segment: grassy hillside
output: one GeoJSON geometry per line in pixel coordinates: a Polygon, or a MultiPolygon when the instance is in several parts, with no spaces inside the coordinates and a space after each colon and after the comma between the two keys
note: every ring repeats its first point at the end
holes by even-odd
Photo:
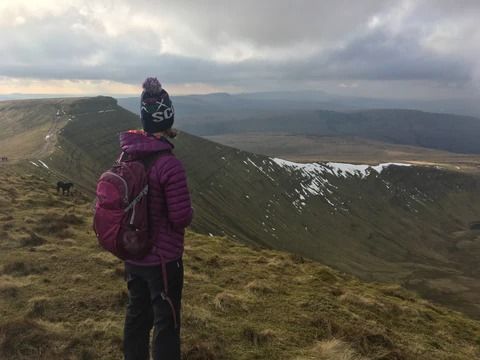
{"type": "MultiPolygon", "coordinates": [[[[474,359],[480,357],[480,323],[466,318],[460,314],[425,301],[398,286],[376,283],[365,284],[355,278],[295,255],[246,246],[225,237],[211,237],[189,232],[186,239],[184,300],[183,305],[183,351],[185,360],[308,359],[343,360],[378,359],[414,360],[447,359],[474,359]]],[[[2,166],[0,174],[0,358],[5,360],[36,359],[40,360],[67,359],[119,359],[121,355],[123,316],[127,299],[122,264],[112,256],[99,250],[90,226],[91,216],[91,198],[80,192],[73,197],[57,195],[52,185],[57,177],[52,173],[27,164],[20,166],[2,166]]]]}
{"type": "Polygon", "coordinates": [[[54,99],[50,100],[35,100],[13,101],[4,101],[0,102],[0,123],[2,127],[0,134],[0,152],[1,156],[6,156],[13,160],[27,156],[40,157],[44,156],[51,151],[54,143],[57,131],[68,121],[68,117],[64,113],[64,107],[71,101],[63,99],[54,99]]]}
{"type": "MultiPolygon", "coordinates": [[[[398,282],[416,290],[428,297],[476,317],[480,316],[480,289],[478,285],[479,270],[475,260],[480,256],[476,230],[469,230],[469,223],[480,219],[480,184],[478,176],[426,167],[387,167],[380,174],[376,171],[352,172],[339,172],[335,165],[310,165],[304,168],[298,165],[286,165],[264,156],[256,155],[220,145],[182,132],[175,141],[177,154],[186,165],[192,192],[196,216],[193,229],[204,234],[223,235],[248,243],[292,252],[310,258],[365,279],[398,282]]],[[[109,167],[118,154],[117,135],[119,131],[138,126],[140,120],[136,116],[119,107],[110,98],[96,98],[74,102],[71,107],[72,119],[59,132],[56,150],[43,160],[48,170],[40,164],[27,163],[31,169],[49,171],[69,177],[91,191],[100,172],[109,167]]]]}

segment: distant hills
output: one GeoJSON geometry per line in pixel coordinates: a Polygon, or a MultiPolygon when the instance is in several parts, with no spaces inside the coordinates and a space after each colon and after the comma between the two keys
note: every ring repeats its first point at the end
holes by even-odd
{"type": "MultiPolygon", "coordinates": [[[[321,262],[364,279],[399,282],[430,298],[480,318],[480,289],[478,285],[480,248],[478,231],[470,228],[470,223],[480,219],[480,180],[477,176],[428,167],[382,166],[376,170],[366,166],[338,164],[295,164],[234,149],[182,132],[175,141],[177,154],[185,164],[188,171],[196,213],[194,229],[205,234],[222,235],[258,246],[286,250],[321,262]]],[[[113,98],[100,97],[91,99],[39,100],[31,104],[30,110],[24,111],[20,104],[6,116],[0,111],[0,124],[12,117],[30,124],[24,131],[36,128],[37,115],[42,114],[52,122],[63,126],[49,134],[47,124],[39,126],[38,136],[43,140],[46,135],[54,136],[57,142],[39,158],[37,149],[33,149],[25,165],[36,171],[40,169],[57,177],[67,177],[91,192],[100,172],[110,166],[118,151],[118,132],[139,126],[138,116],[120,107],[113,98]]],[[[337,129],[326,120],[323,126],[334,131],[346,131],[355,123],[344,113],[345,124],[337,129]]],[[[367,123],[373,125],[377,121],[374,113],[367,123]]],[[[0,139],[0,148],[9,139],[0,139]]]]}
{"type": "Polygon", "coordinates": [[[429,113],[411,110],[369,110],[344,113],[324,110],[318,110],[293,114],[279,115],[261,119],[250,118],[239,121],[210,123],[191,125],[187,128],[200,135],[210,135],[252,133],[282,133],[298,135],[348,137],[352,136],[394,144],[408,145],[442,150],[459,153],[480,153],[480,143],[478,139],[480,132],[480,119],[455,115],[429,113]]]}
{"type": "MultiPolygon", "coordinates": [[[[398,108],[391,108],[394,104],[383,101],[369,101],[356,98],[342,98],[319,92],[308,92],[304,93],[264,93],[231,95],[222,93],[206,95],[184,96],[174,98],[177,115],[176,123],[178,127],[193,134],[204,136],[213,136],[252,133],[278,133],[294,135],[342,137],[356,137],[393,144],[430,148],[459,153],[480,153],[480,143],[478,139],[480,132],[480,119],[474,117],[440,113],[442,107],[438,106],[435,113],[400,108],[402,103],[395,103],[398,108]],[[370,109],[383,105],[383,109],[370,109]]],[[[139,112],[139,98],[118,99],[120,105],[135,113],[139,112]]],[[[418,108],[430,108],[427,106],[418,106],[418,108]]]]}
{"type": "MultiPolygon", "coordinates": [[[[187,116],[190,110],[188,110],[190,105],[199,106],[197,116],[204,112],[212,113],[218,110],[228,108],[233,111],[241,109],[266,110],[270,112],[275,109],[279,111],[292,110],[318,110],[347,111],[377,109],[407,109],[438,113],[456,114],[475,117],[480,117],[480,105],[477,98],[428,100],[412,99],[405,100],[393,99],[383,99],[364,97],[358,97],[332,94],[322,91],[274,91],[270,92],[259,92],[235,94],[221,93],[215,93],[203,95],[173,96],[181,116],[187,116]]],[[[129,98],[124,96],[118,96],[119,103],[136,114],[139,110],[139,101],[138,97],[129,98]]]]}

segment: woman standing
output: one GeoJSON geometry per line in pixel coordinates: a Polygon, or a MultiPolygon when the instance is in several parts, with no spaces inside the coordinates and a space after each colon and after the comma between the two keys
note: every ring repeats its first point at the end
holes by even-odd
{"type": "Polygon", "coordinates": [[[153,246],[149,254],[140,261],[126,261],[125,268],[129,297],[124,330],[124,354],[126,360],[149,360],[150,332],[153,326],[152,351],[154,360],[180,360],[180,317],[183,282],[183,265],[182,261],[185,228],[191,223],[193,214],[185,171],[181,162],[172,153],[174,146],[167,138],[174,138],[176,134],[172,127],[174,120],[174,109],[168,94],[156,78],[147,78],[143,84],[143,91],[141,97],[141,116],[143,131],[137,130],[128,131],[120,135],[121,148],[127,155],[129,159],[148,159],[152,163],[149,168],[148,214],[150,227],[149,231],[153,246]]]}

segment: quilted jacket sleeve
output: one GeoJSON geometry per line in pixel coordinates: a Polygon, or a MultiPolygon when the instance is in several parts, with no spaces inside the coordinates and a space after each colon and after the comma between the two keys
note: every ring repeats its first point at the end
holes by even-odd
{"type": "Polygon", "coordinates": [[[186,173],[182,164],[178,159],[173,156],[167,160],[162,170],[160,180],[163,185],[165,193],[165,197],[168,213],[168,219],[173,226],[179,228],[184,228],[190,225],[193,217],[193,210],[191,204],[190,194],[187,184],[186,173]]]}

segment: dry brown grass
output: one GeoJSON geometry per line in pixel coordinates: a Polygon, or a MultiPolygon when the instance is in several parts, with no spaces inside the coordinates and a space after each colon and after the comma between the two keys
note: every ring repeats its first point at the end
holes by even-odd
{"type": "Polygon", "coordinates": [[[4,283],[0,281],[0,299],[9,300],[11,300],[17,298],[19,291],[19,286],[14,283],[4,283]]]}
{"type": "Polygon", "coordinates": [[[226,360],[227,358],[224,353],[223,349],[217,344],[213,344],[203,341],[197,341],[187,347],[184,351],[182,359],[185,360],[226,360]]]}
{"type": "Polygon", "coordinates": [[[34,297],[29,300],[29,307],[28,316],[31,318],[35,318],[42,317],[46,314],[48,306],[49,306],[50,299],[47,297],[34,297]]]}
{"type": "Polygon", "coordinates": [[[25,236],[20,239],[20,245],[23,247],[34,247],[43,245],[47,243],[47,241],[45,238],[41,237],[35,233],[30,231],[29,235],[25,236]]]}
{"type": "MultiPolygon", "coordinates": [[[[214,318],[210,310],[206,308],[194,305],[185,304],[183,308],[183,319],[184,323],[197,328],[201,328],[205,329],[214,322],[214,318]]],[[[220,308],[221,312],[224,310],[220,308]]]]}
{"type": "Polygon", "coordinates": [[[368,309],[370,309],[378,306],[382,306],[384,305],[380,303],[369,297],[364,296],[360,294],[349,292],[343,294],[339,297],[340,301],[368,309]]]}
{"type": "MultiPolygon", "coordinates": [[[[6,199],[2,198],[0,198],[0,208],[7,209],[5,208],[10,207],[10,201],[6,199]]],[[[13,218],[13,217],[9,215],[7,215],[0,217],[1,222],[2,221],[6,221],[14,219],[13,218]]]]}
{"type": "Polygon", "coordinates": [[[213,300],[213,304],[215,308],[221,311],[226,311],[234,309],[247,310],[247,304],[248,300],[245,296],[230,292],[224,291],[219,293],[215,296],[213,300]]]}
{"type": "Polygon", "coordinates": [[[19,319],[0,324],[0,359],[6,359],[25,360],[29,359],[42,360],[52,360],[56,359],[75,360],[93,360],[97,358],[89,347],[88,343],[78,337],[68,337],[63,332],[55,331],[55,327],[48,327],[41,323],[34,320],[26,319],[19,319]]]}
{"type": "Polygon", "coordinates": [[[28,359],[46,359],[45,354],[49,354],[51,350],[50,335],[44,329],[33,321],[29,320],[17,320],[0,325],[0,358],[9,359],[28,359]]]}
{"type": "Polygon", "coordinates": [[[265,281],[259,280],[253,280],[247,284],[245,288],[249,291],[256,294],[269,294],[274,293],[274,288],[265,281]]]}
{"type": "Polygon", "coordinates": [[[48,267],[37,264],[33,264],[22,261],[14,261],[8,263],[3,266],[2,273],[5,274],[15,276],[27,276],[33,274],[39,274],[49,269],[48,267]]]}
{"type": "Polygon", "coordinates": [[[259,346],[264,345],[269,342],[273,340],[276,336],[275,331],[274,331],[270,329],[264,329],[259,331],[254,328],[249,326],[249,327],[244,328],[242,333],[244,338],[250,343],[254,346],[259,346]]]}
{"type": "Polygon", "coordinates": [[[122,262],[121,261],[108,252],[102,252],[93,253],[90,258],[95,261],[97,264],[112,267],[117,265],[122,262]]]}
{"type": "Polygon", "coordinates": [[[296,357],[295,360],[367,360],[367,358],[362,357],[353,350],[350,345],[338,339],[330,339],[328,340],[324,340],[319,342],[306,354],[304,356],[296,357]]]}

